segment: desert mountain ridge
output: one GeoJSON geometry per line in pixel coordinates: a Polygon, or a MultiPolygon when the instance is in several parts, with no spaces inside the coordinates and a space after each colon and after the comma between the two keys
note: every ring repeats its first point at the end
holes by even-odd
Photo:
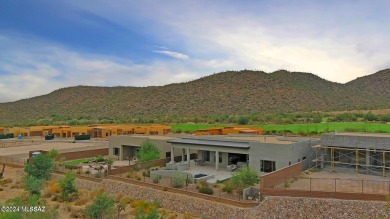
{"type": "Polygon", "coordinates": [[[35,97],[7,103],[0,103],[0,124],[5,123],[36,120],[56,116],[75,118],[84,117],[90,118],[155,117],[175,116],[182,117],[194,117],[208,115],[236,115],[254,113],[282,112],[347,110],[364,109],[375,109],[390,108],[390,69],[385,69],[370,75],[361,77],[344,84],[328,81],[311,73],[293,72],[282,70],[271,73],[247,70],[237,71],[227,71],[203,77],[192,81],[161,86],[137,87],[111,87],[79,86],[62,88],[45,95],[35,97]]]}

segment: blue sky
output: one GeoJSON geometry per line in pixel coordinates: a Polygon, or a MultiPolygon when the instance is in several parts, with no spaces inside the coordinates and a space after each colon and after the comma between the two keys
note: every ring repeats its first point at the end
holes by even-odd
{"type": "Polygon", "coordinates": [[[82,0],[57,1],[43,0],[26,1],[22,0],[0,0],[0,102],[14,101],[48,93],[63,87],[82,85],[105,86],[147,86],[189,81],[207,75],[227,70],[236,70],[249,69],[270,72],[281,69],[292,71],[310,72],[331,81],[345,83],[356,78],[390,67],[389,53],[390,49],[390,14],[387,10],[390,6],[388,1],[226,1],[180,1],[82,0]]]}

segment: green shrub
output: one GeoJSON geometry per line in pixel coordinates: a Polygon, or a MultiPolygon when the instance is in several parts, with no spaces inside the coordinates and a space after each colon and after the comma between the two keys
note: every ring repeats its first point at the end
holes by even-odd
{"type": "Polygon", "coordinates": [[[105,161],[104,157],[102,155],[98,155],[95,160],[95,162],[101,162],[105,161]]]}
{"type": "Polygon", "coordinates": [[[184,184],[184,180],[180,178],[172,177],[172,187],[177,188],[182,188],[184,184]]]}
{"type": "Polygon", "coordinates": [[[38,179],[49,179],[51,175],[51,172],[54,166],[54,159],[48,156],[50,155],[41,153],[34,157],[27,163],[26,163],[24,167],[24,171],[29,175],[33,176],[38,179]]]}
{"type": "Polygon", "coordinates": [[[249,118],[249,117],[243,115],[239,117],[238,120],[238,124],[243,125],[244,125],[248,124],[250,119],[249,118]]]}
{"type": "Polygon", "coordinates": [[[100,193],[95,196],[95,197],[93,201],[90,205],[88,205],[86,209],[86,213],[89,218],[112,218],[113,213],[115,209],[114,202],[114,200],[106,194],[104,193],[100,193]]]}
{"type": "Polygon", "coordinates": [[[204,187],[200,187],[198,190],[199,192],[204,194],[213,195],[214,193],[213,189],[207,186],[202,186],[204,187]]]}
{"type": "Polygon", "coordinates": [[[136,178],[137,173],[135,171],[131,170],[129,172],[128,170],[127,177],[128,178],[136,178]]]}
{"type": "Polygon", "coordinates": [[[233,188],[230,184],[228,184],[226,185],[222,188],[223,193],[224,192],[228,192],[226,193],[231,194],[233,192],[233,188]]]}
{"type": "MultiPolygon", "coordinates": [[[[147,141],[145,141],[141,143],[139,148],[136,153],[136,157],[138,161],[143,162],[158,160],[160,156],[160,151],[153,142],[147,141]]],[[[148,165],[147,165],[146,169],[148,169],[152,166],[148,165]]]]}
{"type": "Polygon", "coordinates": [[[77,198],[78,196],[78,191],[76,187],[74,182],[75,180],[75,176],[73,173],[69,172],[64,175],[66,176],[62,178],[58,181],[60,188],[61,192],[61,196],[62,200],[67,201],[71,201],[77,198]]]}
{"type": "Polygon", "coordinates": [[[24,186],[25,184],[25,189],[32,195],[39,195],[41,190],[43,186],[44,179],[39,179],[34,176],[30,175],[27,175],[23,180],[24,186]]]}

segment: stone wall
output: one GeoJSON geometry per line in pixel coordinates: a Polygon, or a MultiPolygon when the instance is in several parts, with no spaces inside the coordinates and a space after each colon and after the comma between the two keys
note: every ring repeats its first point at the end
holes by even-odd
{"type": "MultiPolygon", "coordinates": [[[[101,183],[79,178],[79,175],[74,182],[79,189],[96,190],[100,188],[104,188],[104,191],[109,194],[114,195],[118,194],[129,195],[134,199],[143,200],[150,202],[157,201],[162,208],[173,210],[179,213],[192,213],[200,217],[204,216],[204,218],[230,218],[245,219],[249,212],[249,208],[240,208],[220,203],[210,201],[185,195],[177,194],[166,191],[149,188],[113,180],[107,179],[102,180],[101,183]]],[[[60,174],[53,174],[53,180],[57,180],[64,176],[60,174]]]]}
{"type": "Polygon", "coordinates": [[[101,184],[105,189],[105,191],[112,194],[116,194],[121,193],[127,195],[131,195],[135,199],[145,200],[150,202],[157,201],[162,208],[170,209],[180,213],[184,213],[189,212],[196,214],[200,217],[204,216],[206,218],[244,218],[248,211],[248,209],[240,208],[215,202],[212,202],[207,200],[184,195],[177,194],[166,191],[153,189],[121,182],[114,180],[103,180],[101,184]]]}

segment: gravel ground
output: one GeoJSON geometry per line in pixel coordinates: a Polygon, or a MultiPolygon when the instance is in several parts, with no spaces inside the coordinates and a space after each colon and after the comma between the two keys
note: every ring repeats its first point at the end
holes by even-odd
{"type": "Polygon", "coordinates": [[[341,218],[345,219],[366,218],[389,218],[390,216],[389,212],[386,208],[386,202],[356,201],[351,201],[331,199],[300,198],[286,197],[267,197],[259,206],[252,209],[247,218],[273,218],[277,219],[292,218],[341,218]]]}

